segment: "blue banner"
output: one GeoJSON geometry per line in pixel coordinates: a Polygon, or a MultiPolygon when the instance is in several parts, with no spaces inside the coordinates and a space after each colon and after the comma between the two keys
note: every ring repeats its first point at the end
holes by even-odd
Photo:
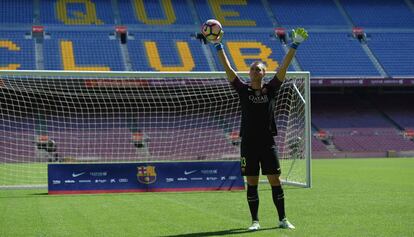
{"type": "Polygon", "coordinates": [[[223,161],[219,162],[170,162],[126,163],[110,164],[112,163],[98,164],[48,164],[48,190],[49,194],[101,193],[126,192],[153,192],[176,191],[196,191],[219,190],[240,190],[244,189],[244,181],[240,171],[240,162],[234,161],[223,161]]]}

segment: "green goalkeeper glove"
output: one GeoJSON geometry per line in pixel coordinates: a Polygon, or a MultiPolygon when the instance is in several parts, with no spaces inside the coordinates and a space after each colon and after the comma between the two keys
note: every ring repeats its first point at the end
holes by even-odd
{"type": "Polygon", "coordinates": [[[303,28],[297,28],[293,30],[292,29],[292,33],[291,37],[293,42],[291,45],[292,48],[297,49],[297,48],[299,45],[300,44],[308,38],[308,32],[303,28]]]}

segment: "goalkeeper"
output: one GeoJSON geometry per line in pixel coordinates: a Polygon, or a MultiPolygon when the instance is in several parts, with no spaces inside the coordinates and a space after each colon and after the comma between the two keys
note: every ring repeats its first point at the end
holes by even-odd
{"type": "Polygon", "coordinates": [[[258,186],[260,166],[264,175],[266,175],[272,190],[272,198],[278,213],[279,221],[278,226],[281,228],[292,229],[296,228],[287,220],[285,213],[284,194],[280,179],[281,170],[278,158],[276,145],[273,138],[277,133],[274,117],[275,95],[285,78],[286,73],[299,45],[308,38],[308,34],[306,30],[302,28],[298,28],[292,31],[292,44],[281,65],[274,77],[267,84],[263,83],[263,79],[266,73],[266,67],[264,63],[259,61],[253,62],[250,66],[249,76],[251,81],[250,85],[242,81],[231,66],[224,50],[222,42],[223,31],[217,40],[211,41],[216,49],[221,63],[225,69],[227,77],[233,87],[239,95],[242,114],[240,131],[241,141],[241,169],[242,175],[246,176],[247,182],[247,198],[252,220],[252,225],[247,229],[252,230],[256,230],[260,229],[258,214],[259,203],[258,186]]]}

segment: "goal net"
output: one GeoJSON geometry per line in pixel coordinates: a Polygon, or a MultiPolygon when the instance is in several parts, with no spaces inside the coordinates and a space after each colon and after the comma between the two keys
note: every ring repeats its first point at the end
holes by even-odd
{"type": "MultiPolygon", "coordinates": [[[[228,83],[224,73],[214,72],[183,73],[125,72],[72,72],[50,71],[0,71],[0,188],[47,186],[47,164],[52,162],[69,163],[88,163],[158,161],[195,161],[238,160],[240,149],[239,127],[240,123],[240,112],[238,96],[228,83]]],[[[310,186],[310,130],[309,72],[288,73],[287,78],[278,94],[276,116],[279,135],[275,139],[278,146],[284,182],[304,186],[310,186]]],[[[241,72],[241,76],[247,78],[247,74],[241,72]]]]}

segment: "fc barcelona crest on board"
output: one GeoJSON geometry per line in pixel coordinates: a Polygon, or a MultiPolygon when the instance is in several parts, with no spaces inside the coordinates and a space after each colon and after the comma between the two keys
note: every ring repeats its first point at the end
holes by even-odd
{"type": "Polygon", "coordinates": [[[137,178],[138,182],[145,184],[150,184],[155,182],[157,177],[156,171],[155,170],[155,166],[138,166],[137,169],[138,170],[137,174],[137,178]]]}
{"type": "Polygon", "coordinates": [[[244,190],[244,181],[240,174],[240,161],[198,161],[192,162],[186,161],[184,162],[113,163],[69,164],[48,164],[48,194],[98,193],[139,192],[160,192],[201,191],[228,190],[244,190]]]}

